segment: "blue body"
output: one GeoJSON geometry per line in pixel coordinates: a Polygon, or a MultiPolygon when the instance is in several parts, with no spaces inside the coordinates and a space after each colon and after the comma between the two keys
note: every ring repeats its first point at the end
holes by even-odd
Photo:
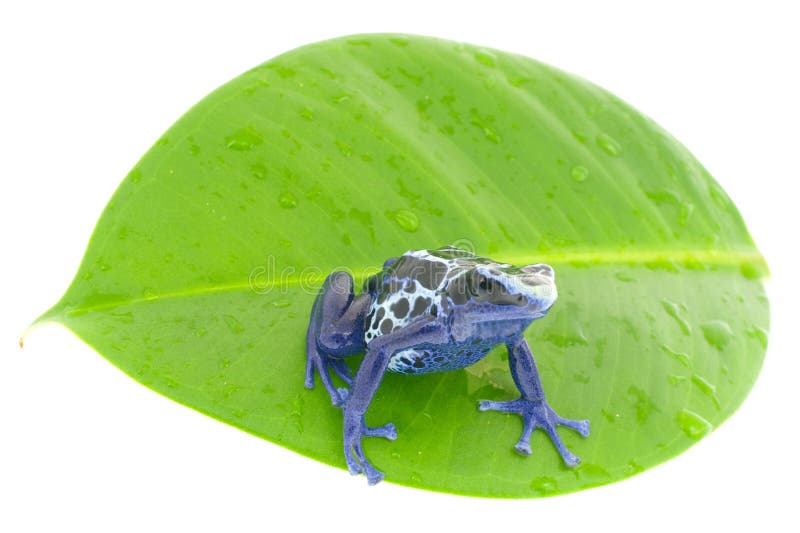
{"type": "Polygon", "coordinates": [[[553,269],[547,265],[537,264],[519,267],[493,261],[453,247],[435,250],[410,251],[397,258],[387,260],[382,271],[366,280],[361,295],[353,293],[353,279],[345,272],[335,272],[328,277],[312,309],[307,338],[306,387],[313,388],[315,371],[319,373],[333,404],[344,409],[344,456],[352,474],[365,473],[371,485],[384,476],[368,462],[361,447],[361,436],[397,437],[393,424],[375,428],[366,427],[364,415],[385,371],[412,374],[456,370],[475,363],[499,343],[507,345],[511,373],[521,394],[520,398],[504,402],[479,402],[479,408],[519,413],[523,418],[523,434],[515,448],[522,454],[530,454],[529,437],[534,428],[541,427],[548,433],[567,464],[574,467],[580,460],[566,449],[554,427],[563,424],[587,436],[590,423],[560,418],[546,403],[535,363],[523,334],[532,321],[545,315],[557,297],[553,269]],[[351,377],[342,358],[366,351],[365,357],[355,377],[351,377]],[[350,388],[335,388],[328,370],[333,370],[350,388]]]}

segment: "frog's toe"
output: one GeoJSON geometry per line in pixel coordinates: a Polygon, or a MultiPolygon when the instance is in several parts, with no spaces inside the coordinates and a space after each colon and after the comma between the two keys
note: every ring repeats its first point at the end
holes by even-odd
{"type": "Polygon", "coordinates": [[[531,455],[532,451],[529,442],[524,442],[521,440],[516,443],[514,447],[517,452],[521,455],[531,455]]]}
{"type": "Polygon", "coordinates": [[[340,401],[338,405],[334,404],[338,407],[343,407],[346,403],[349,397],[349,391],[347,388],[341,387],[336,389],[339,396],[340,401]]]}
{"type": "Polygon", "coordinates": [[[489,401],[485,400],[479,402],[478,407],[480,411],[495,410],[497,411],[521,413],[521,411],[518,400],[505,401],[501,402],[489,401]]]}
{"type": "MultiPolygon", "coordinates": [[[[378,470],[366,459],[360,439],[358,439],[349,446],[346,445],[345,457],[348,469],[351,475],[356,475],[364,473],[367,479],[369,485],[373,485],[379,482],[384,478],[384,474],[378,470]]],[[[381,428],[372,428],[376,430],[381,428]]]]}
{"type": "Polygon", "coordinates": [[[556,415],[556,423],[572,429],[579,433],[583,437],[589,436],[590,432],[590,424],[589,420],[578,420],[566,419],[556,415]]]}
{"type": "Polygon", "coordinates": [[[365,425],[363,433],[365,436],[376,437],[383,437],[389,440],[395,440],[397,437],[397,431],[395,425],[391,423],[382,426],[376,427],[369,427],[365,425]]]}
{"type": "Polygon", "coordinates": [[[366,463],[365,468],[365,474],[367,478],[369,485],[374,485],[383,480],[384,474],[370,465],[369,463],[366,463]]]}

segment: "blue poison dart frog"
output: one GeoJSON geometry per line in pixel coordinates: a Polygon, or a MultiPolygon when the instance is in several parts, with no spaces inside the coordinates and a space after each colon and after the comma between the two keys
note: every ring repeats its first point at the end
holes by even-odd
{"type": "Polygon", "coordinates": [[[581,460],[566,448],[556,430],[557,425],[567,426],[586,438],[590,429],[589,421],[565,419],[556,414],[547,403],[533,355],[523,334],[532,321],[544,316],[557,298],[553,269],[544,263],[518,267],[493,261],[455,247],[445,247],[435,250],[408,251],[398,258],[388,259],[379,273],[366,279],[361,295],[354,296],[354,279],[346,272],[334,272],[327,277],[313,306],[307,336],[306,388],[313,388],[316,369],[334,405],[344,410],[344,455],[350,474],[364,473],[371,485],[379,482],[384,475],[369,463],[363,451],[362,438],[378,436],[393,440],[397,437],[395,425],[368,427],[365,422],[365,414],[386,370],[403,374],[419,374],[460,369],[478,361],[499,344],[506,344],[511,374],[521,396],[505,402],[481,401],[478,406],[481,411],[492,410],[516,413],[523,417],[523,432],[514,449],[522,455],[531,454],[530,439],[533,430],[538,427],[546,431],[567,466],[577,466],[581,460]],[[351,376],[344,357],[364,352],[365,356],[355,376],[351,376]],[[330,369],[350,387],[337,389],[331,379],[330,369]]]}

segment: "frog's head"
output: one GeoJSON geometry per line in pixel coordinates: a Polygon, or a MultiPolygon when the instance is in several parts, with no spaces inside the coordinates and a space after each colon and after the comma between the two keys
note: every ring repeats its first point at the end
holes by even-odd
{"type": "Polygon", "coordinates": [[[448,293],[455,304],[465,304],[469,302],[480,307],[502,306],[503,312],[511,318],[524,316],[534,319],[546,314],[557,298],[557,291],[552,267],[545,264],[534,264],[521,267],[517,267],[506,264],[488,263],[486,264],[477,264],[453,281],[448,288],[448,293]]]}

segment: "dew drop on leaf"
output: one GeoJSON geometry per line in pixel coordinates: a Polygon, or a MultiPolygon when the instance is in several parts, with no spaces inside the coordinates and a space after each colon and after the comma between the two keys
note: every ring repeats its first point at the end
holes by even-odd
{"type": "Polygon", "coordinates": [[[699,375],[695,374],[691,378],[693,382],[703,394],[711,398],[715,405],[718,410],[720,409],[720,402],[716,392],[716,387],[705,378],[699,375]]]}
{"type": "Polygon", "coordinates": [[[557,488],[557,483],[554,478],[545,476],[534,479],[531,483],[531,489],[535,491],[538,494],[544,496],[556,492],[557,488]]]}
{"type": "Polygon", "coordinates": [[[686,435],[694,439],[699,439],[713,429],[712,424],[698,414],[688,409],[683,409],[677,413],[677,422],[686,435]]]}
{"type": "Polygon", "coordinates": [[[237,318],[231,315],[223,315],[223,318],[227,326],[231,333],[238,334],[244,332],[245,328],[237,318]]]}
{"type": "Polygon", "coordinates": [[[615,157],[619,157],[621,155],[622,149],[621,145],[613,138],[607,134],[601,132],[596,138],[596,142],[599,147],[606,153],[611,156],[615,157]]]}
{"type": "Polygon", "coordinates": [[[419,218],[413,211],[406,209],[400,209],[392,212],[392,219],[404,230],[408,232],[416,232],[420,224],[419,218]]]}
{"type": "Polygon", "coordinates": [[[225,138],[227,149],[235,151],[248,151],[255,147],[263,143],[263,138],[255,129],[250,126],[242,128],[225,138]]]}
{"type": "Polygon", "coordinates": [[[712,320],[701,325],[704,337],[707,342],[719,350],[723,350],[733,336],[732,329],[728,323],[720,320],[712,320]]]}
{"type": "Polygon", "coordinates": [[[573,180],[577,182],[581,182],[585,181],[589,176],[589,171],[586,167],[579,165],[573,166],[570,173],[573,180]]]}
{"type": "Polygon", "coordinates": [[[663,308],[669,316],[670,316],[675,320],[685,335],[691,335],[691,326],[687,320],[682,315],[682,310],[679,305],[664,298],[661,302],[663,308]]]}
{"type": "Polygon", "coordinates": [[[283,191],[279,196],[279,203],[280,207],[288,209],[294,208],[298,206],[298,200],[296,196],[292,192],[288,191],[283,191]]]}

